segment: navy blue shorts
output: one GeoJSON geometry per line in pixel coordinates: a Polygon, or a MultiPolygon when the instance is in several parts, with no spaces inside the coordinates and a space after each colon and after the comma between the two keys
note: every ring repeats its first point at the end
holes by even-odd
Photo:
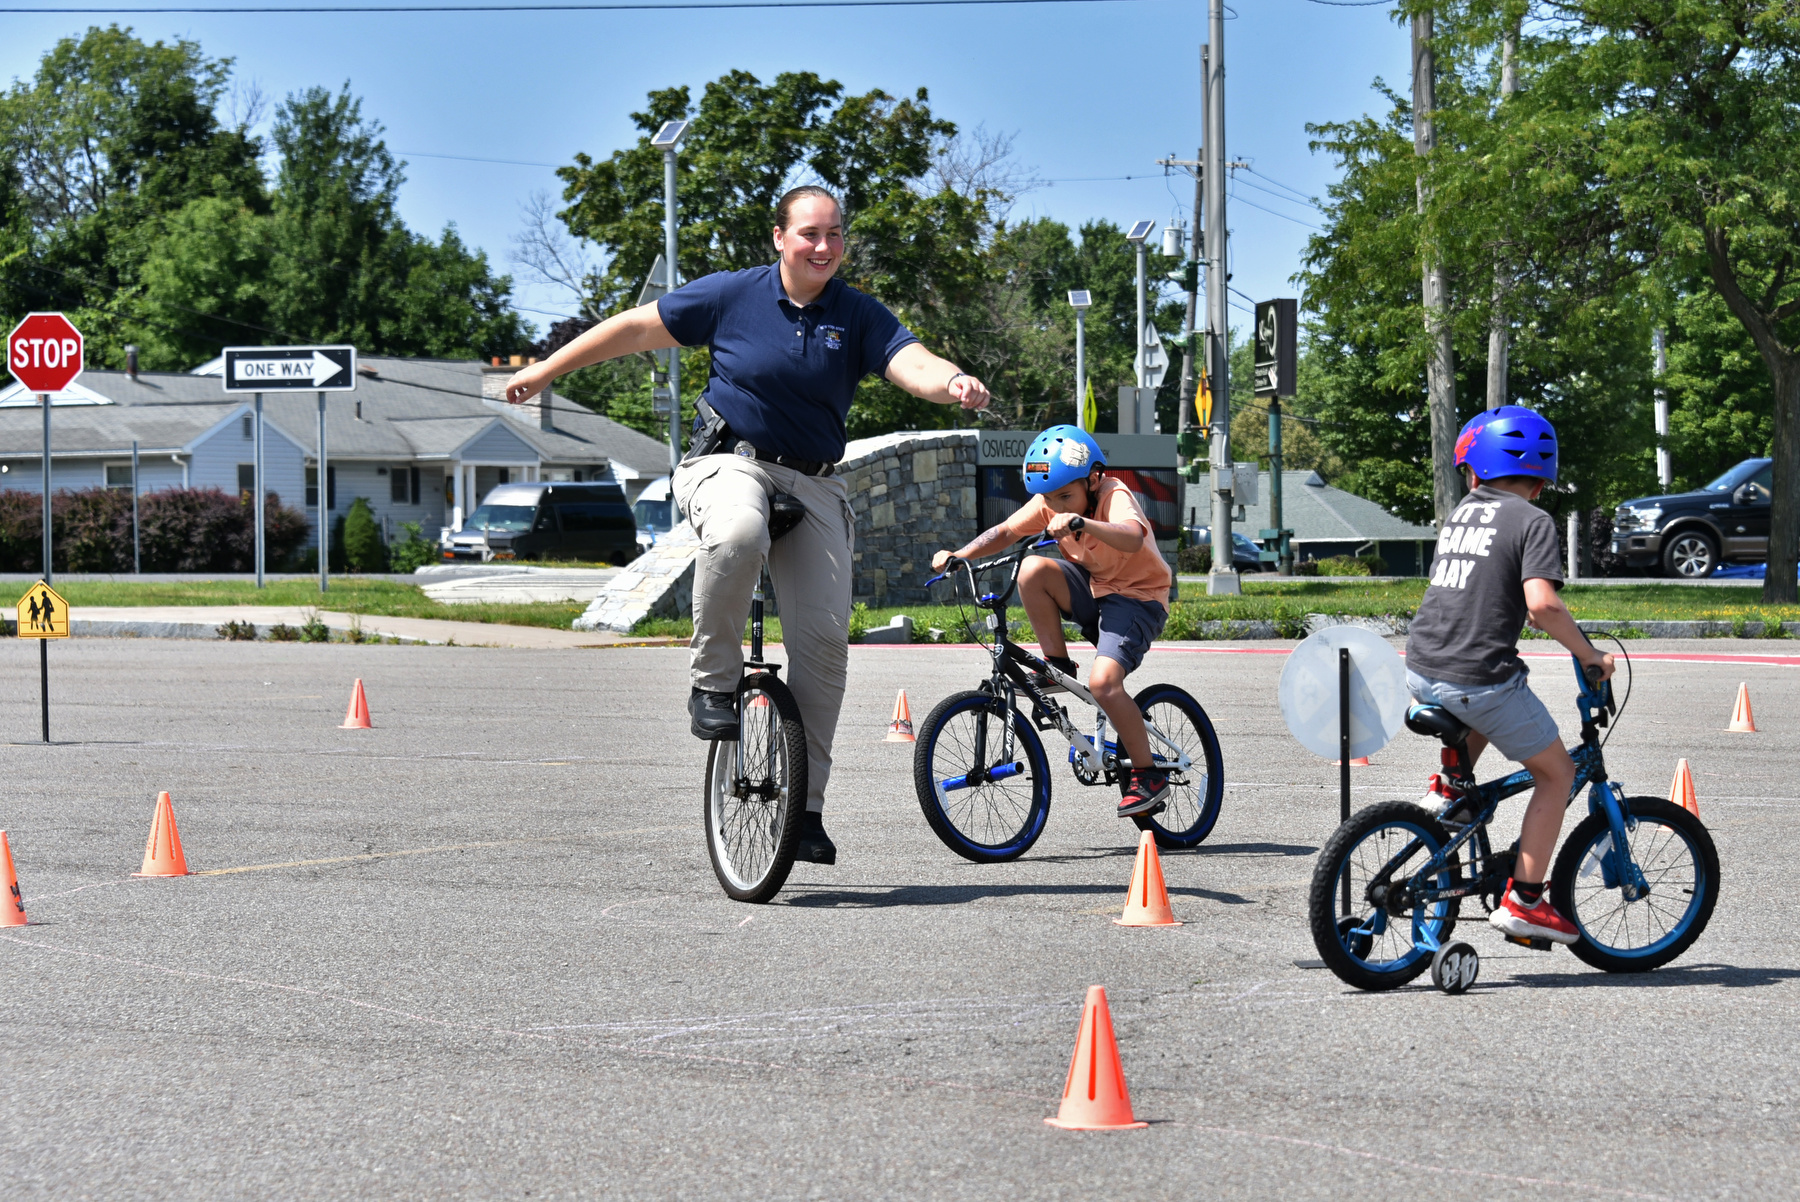
{"type": "Polygon", "coordinates": [[[1162,605],[1114,594],[1094,598],[1091,588],[1089,571],[1078,564],[1063,559],[1059,563],[1068,584],[1072,610],[1064,615],[1080,628],[1083,638],[1095,645],[1098,655],[1113,659],[1129,673],[1137,668],[1166,623],[1168,610],[1162,605]]]}

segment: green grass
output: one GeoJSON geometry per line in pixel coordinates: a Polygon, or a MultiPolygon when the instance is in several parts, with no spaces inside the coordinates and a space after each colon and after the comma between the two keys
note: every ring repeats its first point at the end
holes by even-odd
{"type": "Polygon", "coordinates": [[[163,582],[69,582],[56,588],[72,606],[212,606],[245,605],[299,606],[376,616],[408,617],[566,629],[587,606],[576,602],[443,604],[427,597],[417,585],[349,576],[331,577],[329,591],[321,595],[315,580],[270,581],[262,591],[249,582],[227,581],[163,582]]]}
{"type": "MultiPolygon", "coordinates": [[[[1244,595],[1208,597],[1201,586],[1183,584],[1183,598],[1174,605],[1164,639],[1200,638],[1203,622],[1271,620],[1282,637],[1301,637],[1309,613],[1364,617],[1412,616],[1424,596],[1425,581],[1353,583],[1318,582],[1302,579],[1246,579],[1244,595]]],[[[1669,585],[1571,587],[1563,590],[1564,599],[1578,620],[1702,620],[1729,623],[1741,632],[1747,623],[1800,621],[1800,606],[1764,605],[1757,590],[1669,585]]],[[[915,641],[928,641],[928,627],[944,629],[947,641],[968,641],[963,619],[983,620],[979,611],[948,606],[913,605],[867,609],[866,627],[884,626],[895,614],[913,617],[915,641]]],[[[689,619],[653,619],[639,624],[634,635],[691,638],[692,625],[689,619]]],[[[1023,610],[1015,604],[1008,613],[1016,631],[1025,634],[1023,610]]],[[[780,622],[772,618],[766,623],[766,639],[779,642],[780,622]]]]}

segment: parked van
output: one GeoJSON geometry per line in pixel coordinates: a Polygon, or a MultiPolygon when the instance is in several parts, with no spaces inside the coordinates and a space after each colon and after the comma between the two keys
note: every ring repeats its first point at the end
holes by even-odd
{"type": "Polygon", "coordinates": [[[655,544],[658,537],[669,532],[675,521],[675,507],[671,491],[671,477],[661,477],[649,483],[640,494],[633,508],[638,544],[644,550],[655,544]]]}
{"type": "Polygon", "coordinates": [[[636,527],[622,488],[613,482],[557,483],[503,484],[490,491],[479,507],[464,519],[463,530],[446,535],[442,545],[443,560],[485,560],[492,559],[605,561],[621,565],[638,555],[636,527]]]}

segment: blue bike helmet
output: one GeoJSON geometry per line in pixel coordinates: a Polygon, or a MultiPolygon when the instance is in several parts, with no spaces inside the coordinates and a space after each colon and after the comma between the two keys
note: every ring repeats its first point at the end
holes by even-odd
{"type": "Polygon", "coordinates": [[[1086,479],[1093,469],[1105,466],[1105,459],[1100,447],[1091,434],[1077,426],[1064,424],[1045,429],[1033,440],[1026,454],[1022,471],[1027,490],[1034,495],[1055,492],[1073,482],[1086,479]]]}
{"type": "Polygon", "coordinates": [[[1455,465],[1469,467],[1477,478],[1487,480],[1510,476],[1535,477],[1552,484],[1557,479],[1558,451],[1556,432],[1550,422],[1532,408],[1508,405],[1479,414],[1465,425],[1459,435],[1455,450],[1455,465]]]}

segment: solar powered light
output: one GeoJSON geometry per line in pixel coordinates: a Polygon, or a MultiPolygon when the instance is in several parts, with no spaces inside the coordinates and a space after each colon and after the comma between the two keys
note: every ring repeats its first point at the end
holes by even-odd
{"type": "Polygon", "coordinates": [[[1085,342],[1085,313],[1092,305],[1090,290],[1069,290],[1068,300],[1076,314],[1075,410],[1077,415],[1077,425],[1091,430],[1086,409],[1085,342]]]}
{"type": "MultiPolygon", "coordinates": [[[[665,122],[650,141],[650,147],[663,150],[665,185],[665,243],[663,259],[666,265],[665,280],[669,292],[679,286],[680,277],[677,242],[677,146],[688,130],[690,122],[683,119],[665,122]]],[[[680,352],[677,347],[665,351],[668,376],[668,426],[671,474],[678,468],[683,454],[680,409],[680,352]]]]}
{"type": "Polygon", "coordinates": [[[688,120],[672,120],[664,123],[650,141],[650,146],[657,149],[672,150],[686,134],[690,124],[688,120]]]}
{"type": "Polygon", "coordinates": [[[1126,235],[1126,240],[1136,248],[1137,346],[1135,361],[1136,384],[1141,390],[1146,384],[1146,369],[1144,347],[1147,318],[1147,298],[1146,283],[1147,239],[1155,228],[1155,222],[1146,220],[1134,223],[1126,235]]]}

